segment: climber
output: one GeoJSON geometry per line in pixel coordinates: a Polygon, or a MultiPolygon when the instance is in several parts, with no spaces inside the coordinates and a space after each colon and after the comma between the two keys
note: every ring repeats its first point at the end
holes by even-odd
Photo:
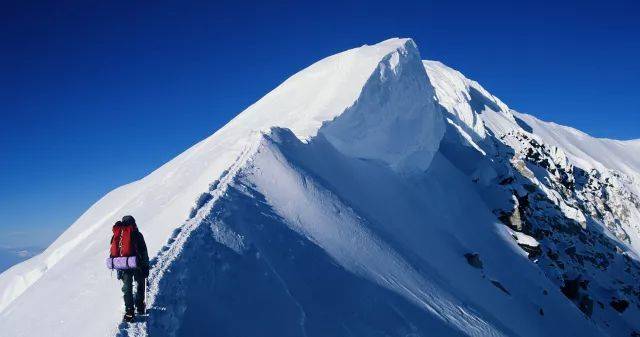
{"type": "Polygon", "coordinates": [[[134,309],[134,304],[138,314],[141,315],[145,314],[145,281],[149,274],[150,267],[148,254],[146,244],[143,235],[138,229],[134,218],[130,215],[125,215],[121,221],[117,221],[113,227],[113,235],[111,239],[111,250],[110,255],[111,259],[124,256],[125,260],[135,257],[135,261],[132,266],[120,267],[113,267],[117,272],[117,278],[123,281],[122,289],[125,307],[125,314],[123,320],[127,322],[132,322],[135,316],[134,309]],[[135,299],[133,293],[133,284],[134,280],[136,284],[135,299]]]}

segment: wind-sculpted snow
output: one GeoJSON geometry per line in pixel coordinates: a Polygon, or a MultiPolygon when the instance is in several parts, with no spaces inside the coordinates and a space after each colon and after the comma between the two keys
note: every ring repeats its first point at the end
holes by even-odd
{"type": "MultiPolygon", "coordinates": [[[[275,130],[266,144],[259,150],[243,180],[258,191],[289,227],[321,248],[338,263],[349,271],[396,293],[431,315],[456,328],[466,335],[541,335],[546,328],[534,328],[539,317],[530,306],[541,299],[529,290],[544,287],[547,281],[533,269],[501,270],[504,265],[515,265],[522,257],[511,249],[511,243],[503,238],[504,234],[485,209],[469,183],[459,183],[461,176],[444,158],[436,157],[426,175],[408,176],[388,169],[376,162],[346,157],[321,136],[306,146],[285,130],[275,130]],[[479,252],[486,264],[480,273],[466,264],[464,255],[468,251],[479,252]],[[535,301],[521,307],[513,302],[510,296],[535,301]],[[491,282],[507,286],[511,293],[507,296],[491,282]],[[501,245],[500,255],[491,249],[501,245]],[[446,198],[439,192],[448,190],[446,198]]],[[[540,304],[552,312],[561,311],[564,304],[559,294],[555,293],[540,304]]],[[[589,328],[579,323],[565,327],[567,334],[588,332],[589,328]]],[[[573,320],[575,313],[568,309],[569,316],[552,319],[573,320]]]]}
{"type": "Polygon", "coordinates": [[[386,56],[365,85],[360,96],[353,106],[330,122],[326,122],[320,131],[324,137],[342,152],[353,157],[374,160],[379,160],[400,171],[423,171],[427,169],[437,149],[445,130],[442,115],[437,109],[433,98],[435,94],[423,67],[414,43],[408,43],[404,50],[386,56]]]}
{"type": "Polygon", "coordinates": [[[444,65],[440,62],[436,61],[423,61],[423,64],[428,74],[429,79],[435,88],[435,94],[438,102],[442,107],[451,124],[460,129],[460,135],[467,139],[470,145],[481,151],[477,144],[483,143],[487,136],[485,124],[479,115],[487,108],[496,111],[509,111],[508,107],[497,98],[492,95],[476,82],[468,79],[461,73],[444,65]]]}
{"type": "Polygon", "coordinates": [[[476,82],[436,61],[421,61],[416,45],[409,39],[391,39],[375,45],[352,49],[322,60],[297,73],[213,134],[143,179],[115,190],[96,203],[42,254],[0,274],[0,335],[5,336],[422,336],[587,336],[640,334],[640,265],[637,254],[640,243],[640,209],[637,143],[594,139],[571,129],[541,122],[512,110],[476,82]],[[124,214],[133,214],[146,238],[153,264],[147,287],[149,315],[131,324],[120,323],[122,312],[120,284],[103,266],[112,224],[124,214]]]}
{"type": "MultiPolygon", "coordinates": [[[[123,335],[149,331],[150,335],[190,336],[195,334],[308,336],[323,335],[333,331],[332,335],[368,335],[376,331],[387,331],[391,334],[433,331],[448,335],[460,335],[451,326],[427,314],[419,307],[403,299],[365,279],[361,279],[335,264],[317,244],[290,227],[286,220],[275,213],[262,194],[255,190],[250,177],[258,166],[269,169],[261,159],[274,159],[272,149],[268,142],[263,142],[248,167],[238,174],[232,186],[226,190],[223,199],[205,206],[211,208],[206,218],[195,226],[187,241],[179,245],[182,251],[180,259],[173,262],[167,275],[161,279],[154,300],[154,311],[145,327],[136,330],[124,331],[123,335]],[[377,307],[372,304],[379,300],[377,307]],[[367,310],[367,314],[357,314],[367,310]]],[[[275,170],[276,177],[286,179],[286,172],[275,170]]],[[[393,252],[386,252],[377,256],[384,258],[390,253],[393,262],[393,252]]],[[[364,241],[365,247],[369,244],[374,248],[380,244],[364,241]]]]}
{"type": "Polygon", "coordinates": [[[153,307],[148,322],[123,328],[120,336],[190,336],[194,335],[365,336],[381,333],[392,336],[461,335],[481,336],[500,335],[540,336],[552,330],[565,335],[597,335],[553,286],[521,255],[482,204],[469,182],[439,155],[435,158],[426,175],[411,176],[394,170],[383,163],[345,156],[321,135],[304,144],[288,130],[274,129],[260,144],[240,170],[223,177],[215,191],[225,191],[198,211],[197,222],[188,224],[189,236],[182,230],[168,246],[167,251],[180,246],[180,253],[168,265],[161,279],[152,274],[153,307]],[[485,264],[480,271],[468,265],[463,254],[477,251],[485,264]],[[548,316],[542,317],[537,313],[543,307],[548,316]],[[456,203],[460,208],[450,209],[451,203],[456,203]],[[437,192],[449,190],[447,197],[437,192]],[[539,295],[545,289],[549,290],[546,296],[539,295]]]}
{"type": "MultiPolygon", "coordinates": [[[[108,334],[120,319],[121,298],[118,281],[103,266],[112,223],[125,214],[133,214],[147,240],[151,256],[156,256],[176,228],[182,227],[199,195],[208,190],[208,186],[236,161],[243,151],[255,144],[256,135],[275,126],[287,127],[302,139],[313,137],[324,122],[334,119],[355,103],[367,81],[387,56],[395,54],[394,58],[401,64],[408,51],[417,52],[410,39],[391,39],[375,45],[356,48],[324,59],[293,76],[239,115],[213,135],[197,144],[143,179],[122,187],[108,194],[94,205],[42,254],[5,272],[0,275],[0,322],[8,335],[19,336],[31,334],[35,331],[45,331],[48,336],[65,336],[77,334],[80,330],[89,337],[108,334]],[[87,326],[82,318],[90,314],[92,324],[87,326]],[[21,323],[25,318],[32,322],[28,327],[21,323]],[[66,310],[58,310],[62,303],[66,310]]],[[[427,148],[438,146],[431,144],[427,148]]]]}
{"type": "MultiPolygon", "coordinates": [[[[373,232],[365,219],[347,206],[335,195],[321,186],[309,175],[296,170],[273,144],[267,143],[257,154],[252,163],[253,168],[247,173],[247,181],[265,196],[266,201],[282,217],[289,227],[324,250],[337,262],[349,271],[392,291],[434,316],[470,335],[484,336],[493,335],[504,335],[500,330],[476,316],[469,313],[464,304],[453,296],[437,281],[428,279],[429,275],[422,275],[373,232]]],[[[281,141],[295,144],[296,138],[276,129],[276,136],[281,141]]]]}

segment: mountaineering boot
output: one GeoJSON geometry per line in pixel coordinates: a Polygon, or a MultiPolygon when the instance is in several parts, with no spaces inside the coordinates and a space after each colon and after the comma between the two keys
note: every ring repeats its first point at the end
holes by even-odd
{"type": "Polygon", "coordinates": [[[146,313],[146,309],[144,304],[140,305],[142,306],[137,306],[136,309],[138,315],[145,315],[146,313]]]}
{"type": "Polygon", "coordinates": [[[134,310],[132,309],[127,309],[125,314],[123,318],[123,321],[126,322],[133,322],[135,317],[134,310]]]}

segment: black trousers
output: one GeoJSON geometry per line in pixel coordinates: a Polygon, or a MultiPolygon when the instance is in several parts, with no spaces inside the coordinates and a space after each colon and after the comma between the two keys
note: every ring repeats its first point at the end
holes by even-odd
{"type": "Polygon", "coordinates": [[[135,308],[143,308],[145,299],[145,279],[141,271],[137,270],[125,270],[119,272],[119,277],[123,283],[122,289],[125,306],[126,310],[133,310],[135,304],[135,308]],[[136,283],[135,298],[133,292],[133,280],[136,283]]]}

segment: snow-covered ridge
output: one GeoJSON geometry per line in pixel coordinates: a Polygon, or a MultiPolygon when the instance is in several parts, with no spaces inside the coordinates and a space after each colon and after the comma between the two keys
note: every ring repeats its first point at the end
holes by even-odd
{"type": "Polygon", "coordinates": [[[560,148],[566,153],[570,160],[586,169],[596,168],[601,169],[614,169],[629,175],[637,175],[640,170],[640,139],[634,140],[618,140],[594,137],[574,128],[557,124],[552,122],[545,122],[529,114],[520,113],[511,109],[498,98],[491,94],[476,81],[466,78],[462,73],[445,65],[438,61],[424,61],[424,65],[431,82],[434,86],[438,101],[446,110],[449,117],[455,120],[457,126],[462,128],[471,140],[477,141],[486,137],[487,127],[500,136],[514,130],[523,130],[539,137],[549,144],[560,148]]]}
{"type": "Polygon", "coordinates": [[[39,278],[80,243],[86,243],[87,238],[99,231],[102,237],[106,237],[113,220],[125,213],[135,213],[143,227],[153,228],[154,235],[148,235],[149,247],[153,255],[160,248],[173,228],[184,220],[193,202],[202,191],[206,191],[209,183],[222,173],[251,142],[251,134],[269,130],[273,126],[288,127],[302,139],[313,136],[325,121],[330,121],[344,111],[355,102],[365,83],[385,56],[402,52],[404,56],[407,45],[414,45],[410,39],[391,39],[375,45],[352,49],[322,60],[293,76],[235,118],[215,134],[199,143],[141,180],[114,190],[94,205],[40,256],[16,267],[12,272],[4,273],[0,279],[0,289],[4,290],[0,299],[0,310],[4,309],[13,299],[39,278]],[[158,210],[165,210],[158,214],[152,214],[158,210]]]}
{"type": "Polygon", "coordinates": [[[527,114],[518,114],[518,117],[527,123],[531,128],[533,133],[542,137],[548,142],[563,149],[573,161],[586,169],[596,168],[601,169],[605,168],[617,170],[626,174],[637,176],[640,171],[640,140],[634,140],[624,141],[600,138],[593,137],[583,132],[571,127],[561,125],[551,122],[545,122],[527,114]]]}
{"type": "MultiPolygon", "coordinates": [[[[640,203],[633,193],[635,161],[621,161],[576,145],[566,132],[513,111],[476,82],[437,61],[422,61],[415,43],[409,39],[391,39],[375,45],[356,48],[325,58],[291,77],[216,132],[143,179],[115,190],[87,210],[46,252],[0,275],[0,326],[8,336],[167,336],[220,335],[329,336],[518,335],[522,336],[628,334],[638,329],[640,265],[633,249],[639,238],[628,234],[640,228],[640,203]],[[148,285],[150,318],[135,324],[119,324],[122,304],[119,283],[102,267],[112,223],[126,213],[135,215],[146,238],[154,262],[148,285]],[[604,171],[581,169],[580,159],[604,171]]],[[[620,154],[634,153],[636,144],[593,140],[604,146],[619,146],[620,154]]]]}
{"type": "MultiPolygon", "coordinates": [[[[173,231],[185,221],[195,200],[256,141],[258,135],[274,127],[288,128],[301,139],[311,139],[325,123],[332,121],[356,104],[365,86],[374,73],[380,80],[421,75],[413,73],[419,69],[415,64],[421,59],[411,39],[391,39],[375,45],[352,49],[327,58],[294,75],[236,117],[216,133],[192,147],[143,179],[115,190],[96,203],[72,225],[41,255],[14,267],[0,275],[0,312],[4,322],[31,317],[41,326],[54,325],[61,320],[79,315],[90,306],[100,302],[100,308],[94,313],[102,319],[86,331],[90,335],[101,335],[117,321],[120,304],[117,282],[109,277],[103,266],[104,246],[110,235],[111,224],[124,214],[134,214],[147,240],[151,257],[157,255],[173,231]],[[74,298],[75,305],[67,311],[54,310],[53,303],[65,303],[74,298]],[[77,289],[102,289],[99,291],[77,292],[77,289]],[[51,299],[42,305],[38,304],[42,297],[51,299]],[[50,314],[40,316],[36,307],[50,314]]],[[[407,105],[410,121],[435,130],[416,143],[407,140],[404,155],[392,157],[389,150],[376,153],[362,153],[363,149],[349,148],[351,155],[382,160],[393,166],[404,166],[414,152],[425,155],[419,161],[410,159],[424,169],[437,148],[442,127],[427,124],[440,118],[433,109],[428,110],[430,92],[423,92],[417,106],[407,105]]],[[[429,88],[423,81],[414,80],[413,95],[429,88]]],[[[66,335],[65,331],[78,331],[72,322],[56,330],[55,334],[66,335]]],[[[336,127],[329,137],[336,141],[346,138],[336,127]]],[[[374,141],[383,146],[394,139],[374,137],[374,141]]],[[[395,127],[392,120],[385,128],[370,132],[389,132],[395,127]]],[[[383,106],[378,111],[382,114],[404,112],[399,110],[390,110],[383,106]]],[[[366,130],[361,129],[361,137],[368,137],[366,130]]],[[[384,86],[369,85],[384,91],[384,86]]],[[[351,115],[358,114],[356,107],[351,115]]]]}
{"type": "Polygon", "coordinates": [[[425,61],[425,66],[450,124],[440,148],[444,154],[478,183],[480,192],[491,209],[510,229],[519,245],[545,274],[584,314],[606,333],[613,335],[637,335],[640,330],[637,321],[640,298],[638,253],[640,249],[640,183],[638,162],[640,153],[635,141],[622,141],[594,138],[576,129],[538,120],[532,116],[513,111],[464,75],[438,62],[425,61]],[[534,240],[528,243],[521,240],[524,234],[534,240]]]}
{"type": "Polygon", "coordinates": [[[426,175],[408,177],[379,162],[346,156],[321,134],[304,144],[288,129],[275,129],[266,136],[248,163],[236,176],[227,193],[214,205],[193,236],[184,243],[185,251],[162,281],[154,305],[163,308],[144,325],[124,330],[121,335],[127,337],[144,330],[152,335],[187,336],[198,332],[224,329],[243,335],[288,331],[285,335],[300,336],[317,332],[335,331],[336,336],[370,335],[375,331],[386,331],[394,335],[401,331],[412,331],[417,334],[489,336],[494,335],[542,335],[549,328],[538,323],[537,305],[543,305],[552,322],[569,321],[561,329],[562,333],[592,335],[591,330],[558,292],[552,292],[544,299],[536,298],[540,288],[552,289],[547,280],[518,254],[508,233],[502,232],[464,177],[441,156],[435,156],[426,175]],[[485,265],[478,270],[464,262],[464,252],[475,251],[482,255],[485,265]],[[188,310],[212,306],[225,308],[226,315],[210,309],[188,310]],[[213,287],[201,280],[216,279],[213,287]],[[267,296],[269,310],[261,309],[267,296]],[[195,287],[192,294],[183,287],[195,287]],[[251,317],[252,324],[245,324],[246,317],[251,317]],[[517,269],[503,269],[504,264],[517,269]],[[388,290],[400,297],[389,296],[388,290]],[[188,322],[198,322],[197,328],[188,322]]]}
{"type": "Polygon", "coordinates": [[[508,106],[487,91],[478,83],[465,77],[462,73],[445,65],[438,61],[429,61],[425,60],[423,63],[430,80],[434,87],[438,103],[443,107],[447,116],[452,123],[461,128],[461,134],[473,144],[481,142],[487,137],[485,124],[479,115],[487,108],[504,114],[506,118],[511,118],[508,106]]]}

